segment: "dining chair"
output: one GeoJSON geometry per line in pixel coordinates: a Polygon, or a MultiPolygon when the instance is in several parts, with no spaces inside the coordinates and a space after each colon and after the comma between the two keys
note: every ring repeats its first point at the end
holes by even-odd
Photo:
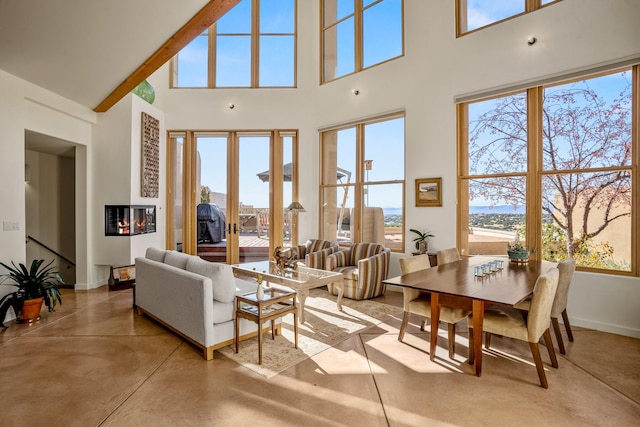
{"type": "MultiPolygon", "coordinates": [[[[405,287],[403,288],[404,310],[404,314],[398,338],[402,343],[410,315],[411,314],[416,314],[423,317],[421,324],[421,331],[425,330],[426,319],[430,319],[431,315],[431,310],[430,293],[405,287]]],[[[441,306],[440,311],[440,320],[448,324],[448,339],[449,357],[453,360],[455,353],[455,324],[468,317],[470,312],[464,309],[441,306]]],[[[414,272],[427,269],[431,267],[428,254],[418,255],[399,259],[402,276],[414,272]]]]}
{"type": "Polygon", "coordinates": [[[443,250],[437,251],[437,265],[441,265],[461,260],[460,254],[457,248],[450,248],[443,250]]]}
{"type": "MultiPolygon", "coordinates": [[[[544,338],[551,362],[553,368],[558,368],[558,363],[551,339],[550,330],[550,314],[558,284],[559,276],[558,268],[553,267],[544,274],[540,275],[536,281],[528,315],[524,315],[522,311],[514,308],[504,307],[490,308],[484,312],[483,331],[488,334],[493,334],[528,342],[534,359],[541,386],[546,389],[548,385],[539,348],[540,337],[544,338]]],[[[472,364],[474,360],[473,347],[473,325],[471,316],[469,331],[470,343],[469,347],[470,355],[469,360],[472,364]]]]}
{"type": "MultiPolygon", "coordinates": [[[[559,276],[558,285],[552,307],[551,312],[551,320],[558,345],[559,353],[566,354],[558,319],[562,315],[564,325],[570,342],[574,341],[567,313],[567,306],[569,289],[576,267],[576,262],[574,258],[568,258],[558,264],[559,276]]],[[[530,298],[515,306],[518,309],[526,311],[530,310],[531,299],[530,298]]]]}

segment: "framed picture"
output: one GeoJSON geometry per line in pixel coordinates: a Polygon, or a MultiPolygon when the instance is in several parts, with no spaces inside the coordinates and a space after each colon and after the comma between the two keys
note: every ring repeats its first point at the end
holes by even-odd
{"type": "Polygon", "coordinates": [[[420,207],[423,206],[442,206],[441,185],[441,178],[427,178],[423,179],[415,179],[415,190],[416,206],[420,207]]]}

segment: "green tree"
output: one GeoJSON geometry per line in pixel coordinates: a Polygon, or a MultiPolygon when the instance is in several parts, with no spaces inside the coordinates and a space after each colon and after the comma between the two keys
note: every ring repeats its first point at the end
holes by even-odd
{"type": "Polygon", "coordinates": [[[210,202],[210,195],[211,189],[207,186],[202,186],[201,188],[200,201],[201,204],[209,204],[210,202]]]}

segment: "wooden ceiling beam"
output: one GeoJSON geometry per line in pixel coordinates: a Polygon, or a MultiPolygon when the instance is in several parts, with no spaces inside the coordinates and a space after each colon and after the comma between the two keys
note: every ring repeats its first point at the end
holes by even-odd
{"type": "Polygon", "coordinates": [[[93,110],[96,112],[106,112],[121,99],[134,89],[137,85],[152,74],[168,61],[197,36],[201,34],[209,27],[227,12],[235,6],[241,0],[211,0],[192,18],[128,77],[93,110]]]}

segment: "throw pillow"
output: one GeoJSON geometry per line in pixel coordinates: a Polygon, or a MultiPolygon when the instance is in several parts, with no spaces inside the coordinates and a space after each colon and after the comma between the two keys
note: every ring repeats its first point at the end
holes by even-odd
{"type": "Polygon", "coordinates": [[[167,251],[165,256],[164,263],[175,267],[184,270],[186,269],[187,262],[192,256],[184,253],[171,250],[172,251],[167,251]]]}
{"type": "Polygon", "coordinates": [[[234,302],[236,287],[232,267],[226,264],[206,261],[196,257],[191,257],[187,263],[186,270],[210,278],[212,282],[213,290],[213,297],[216,301],[225,302],[234,302]]]}
{"type": "Polygon", "coordinates": [[[168,251],[161,249],[153,247],[149,247],[146,251],[145,257],[148,259],[159,262],[164,262],[166,252],[168,251]]]}

